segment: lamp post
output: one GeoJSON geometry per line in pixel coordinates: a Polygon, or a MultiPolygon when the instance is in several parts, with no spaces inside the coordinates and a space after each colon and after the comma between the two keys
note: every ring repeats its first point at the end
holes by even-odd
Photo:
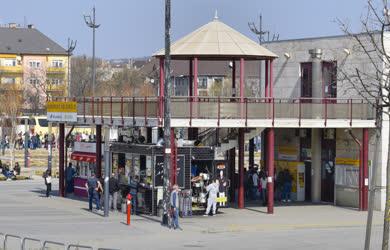
{"type": "Polygon", "coordinates": [[[77,44],[77,40],[75,41],[74,41],[69,38],[68,39],[67,53],[68,57],[67,66],[68,66],[67,73],[67,81],[68,83],[67,96],[70,97],[71,86],[71,82],[70,73],[71,73],[70,68],[71,68],[70,57],[72,54],[77,44]]]}
{"type": "Polygon", "coordinates": [[[92,65],[92,95],[95,96],[95,82],[96,78],[95,61],[95,31],[98,27],[99,29],[100,24],[96,24],[95,11],[95,7],[93,7],[93,10],[92,17],[89,15],[84,15],[84,20],[88,27],[92,28],[93,32],[93,46],[92,65]]]}

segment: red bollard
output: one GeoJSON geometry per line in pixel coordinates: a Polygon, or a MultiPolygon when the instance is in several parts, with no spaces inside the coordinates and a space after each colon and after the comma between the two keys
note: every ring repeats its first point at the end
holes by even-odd
{"type": "Polygon", "coordinates": [[[131,217],[131,200],[132,198],[131,194],[128,194],[127,197],[127,225],[130,225],[131,217]]]}

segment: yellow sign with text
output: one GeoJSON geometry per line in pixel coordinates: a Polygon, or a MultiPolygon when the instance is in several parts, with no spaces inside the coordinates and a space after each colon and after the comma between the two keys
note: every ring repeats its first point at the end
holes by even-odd
{"type": "Polygon", "coordinates": [[[77,113],[77,102],[70,101],[70,102],[51,101],[50,101],[48,102],[47,103],[47,112],[54,113],[77,113]]]}

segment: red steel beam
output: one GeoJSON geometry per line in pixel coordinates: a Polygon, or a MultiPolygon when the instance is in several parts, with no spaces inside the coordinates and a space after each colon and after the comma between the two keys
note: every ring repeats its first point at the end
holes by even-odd
{"type": "Polygon", "coordinates": [[[244,206],[244,149],[245,138],[244,135],[244,128],[239,128],[238,138],[239,156],[238,154],[239,159],[238,160],[239,174],[239,178],[238,197],[238,208],[243,210],[244,206]]]}
{"type": "Polygon", "coordinates": [[[267,155],[266,160],[267,158],[266,166],[268,175],[267,180],[267,190],[268,194],[267,211],[268,214],[273,214],[274,212],[274,130],[273,128],[269,128],[266,132],[266,138],[267,136],[266,145],[267,149],[266,153],[267,155]]]}

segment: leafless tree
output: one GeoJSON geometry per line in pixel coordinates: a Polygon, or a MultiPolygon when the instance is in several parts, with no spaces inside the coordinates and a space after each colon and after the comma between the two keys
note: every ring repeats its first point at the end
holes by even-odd
{"type": "Polygon", "coordinates": [[[14,151],[15,147],[16,135],[17,120],[18,116],[20,116],[23,105],[23,98],[21,94],[22,90],[17,84],[13,84],[7,88],[2,90],[2,93],[0,93],[0,101],[3,105],[0,105],[0,113],[2,117],[1,121],[7,123],[3,124],[10,128],[9,135],[10,152],[11,158],[11,168],[13,168],[15,159],[14,151]]]}
{"type": "MultiPolygon", "coordinates": [[[[338,69],[339,77],[358,93],[362,97],[366,99],[370,104],[374,106],[377,114],[377,123],[378,127],[377,131],[380,132],[383,116],[389,117],[390,93],[390,34],[388,33],[390,25],[390,16],[388,0],[379,0],[375,1],[367,0],[367,12],[361,17],[362,32],[358,33],[352,32],[348,24],[344,21],[338,20],[343,32],[351,37],[353,45],[353,53],[361,54],[368,58],[369,62],[365,67],[361,68],[355,67],[345,63],[338,69]]],[[[382,249],[387,250],[389,243],[390,201],[390,156],[388,151],[387,168],[386,203],[385,208],[382,249]]],[[[366,240],[366,250],[370,242],[366,240]]],[[[371,194],[376,190],[370,190],[371,194]]],[[[390,142],[387,143],[390,147],[390,142]]]]}

